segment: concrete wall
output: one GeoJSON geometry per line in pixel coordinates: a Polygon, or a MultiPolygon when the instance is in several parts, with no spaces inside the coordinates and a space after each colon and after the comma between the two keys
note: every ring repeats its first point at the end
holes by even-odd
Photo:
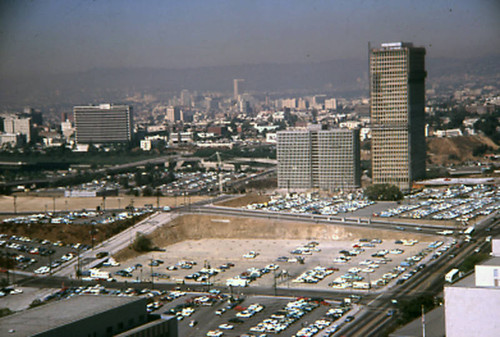
{"type": "Polygon", "coordinates": [[[500,335],[500,288],[471,288],[450,286],[444,288],[445,302],[445,315],[446,337],[496,337],[500,335]]]}
{"type": "Polygon", "coordinates": [[[495,256],[500,257],[500,239],[495,239],[495,237],[492,241],[492,255],[495,256]]]}
{"type": "Polygon", "coordinates": [[[500,266],[482,265],[476,265],[475,269],[476,287],[492,287],[499,286],[500,274],[500,266]]]}

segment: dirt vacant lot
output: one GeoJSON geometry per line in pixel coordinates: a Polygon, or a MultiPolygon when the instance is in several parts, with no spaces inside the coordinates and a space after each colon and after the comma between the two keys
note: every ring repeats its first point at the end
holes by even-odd
{"type": "MultiPolygon", "coordinates": [[[[381,239],[415,239],[428,242],[430,236],[420,234],[383,230],[375,230],[353,227],[301,223],[297,222],[266,220],[240,217],[193,215],[186,215],[178,218],[149,235],[155,246],[165,248],[176,243],[188,240],[215,239],[250,239],[285,240],[319,240],[323,241],[350,240],[376,236],[381,239]]],[[[125,249],[115,257],[122,261],[139,255],[130,249],[125,249]]]]}
{"type": "MultiPolygon", "coordinates": [[[[128,196],[106,197],[104,201],[102,197],[74,198],[58,197],[54,198],[50,197],[19,196],[15,198],[12,196],[0,196],[0,212],[14,212],[14,204],[16,204],[17,212],[43,212],[47,211],[51,212],[55,209],[56,211],[87,210],[94,210],[98,207],[109,209],[113,209],[124,208],[129,205],[134,205],[134,207],[144,207],[144,205],[150,204],[157,207],[157,197],[138,197],[128,196]]],[[[177,206],[181,206],[185,204],[207,199],[205,196],[193,196],[188,198],[180,197],[159,197],[159,203],[160,207],[167,206],[173,207],[177,206]]]]}
{"type": "Polygon", "coordinates": [[[263,203],[267,202],[271,199],[269,195],[261,194],[250,193],[245,195],[237,197],[234,198],[217,204],[218,206],[233,207],[243,207],[251,204],[258,203],[263,203]]]}

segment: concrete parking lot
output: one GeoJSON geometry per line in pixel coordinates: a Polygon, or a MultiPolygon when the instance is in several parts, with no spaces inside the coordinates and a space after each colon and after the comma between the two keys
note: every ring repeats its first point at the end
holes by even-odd
{"type": "MultiPolygon", "coordinates": [[[[437,240],[430,236],[425,240],[412,241],[411,235],[405,240],[385,239],[378,243],[371,243],[377,237],[361,237],[354,240],[328,241],[318,241],[315,250],[304,250],[303,254],[291,254],[311,242],[307,240],[215,239],[187,240],[165,247],[165,252],[154,252],[121,262],[120,266],[102,268],[119,280],[131,282],[135,280],[150,281],[152,272],[155,276],[155,283],[168,282],[183,282],[187,284],[201,284],[191,278],[185,278],[202,270],[216,269],[219,273],[203,280],[217,286],[226,286],[228,279],[236,278],[244,273],[248,273],[253,269],[261,269],[268,267],[269,271],[251,282],[249,286],[273,287],[275,279],[277,287],[315,289],[331,289],[331,283],[348,273],[357,274],[364,282],[371,283],[390,273],[403,262],[420,254],[420,259],[416,258],[410,266],[401,271],[398,275],[428,261],[436,249],[429,249],[429,244],[437,240]],[[299,276],[318,267],[330,268],[333,272],[316,283],[298,282],[299,276]],[[352,255],[347,263],[338,258],[345,255],[341,251],[352,252],[357,245],[359,253],[352,255]],[[119,270],[128,269],[131,273],[132,277],[121,277],[114,274],[119,270]],[[386,251],[384,262],[382,258],[371,256],[382,251],[386,251]],[[248,252],[255,252],[256,256],[252,258],[248,257],[248,252]],[[227,269],[223,267],[229,263],[235,264],[227,269]],[[286,263],[285,257],[292,261],[286,263]],[[153,260],[158,261],[150,266],[153,260]],[[302,258],[304,263],[298,262],[302,258]]],[[[380,288],[373,285],[371,289],[380,288]]]]}
{"type": "MultiPolygon", "coordinates": [[[[223,336],[241,336],[245,334],[252,336],[257,336],[261,334],[258,330],[264,329],[264,322],[270,322],[271,318],[298,299],[292,298],[273,298],[261,296],[247,297],[240,303],[230,308],[227,299],[218,299],[210,306],[197,305],[193,307],[194,311],[184,312],[184,317],[181,313],[177,313],[179,328],[179,335],[187,337],[198,337],[207,336],[210,331],[214,332],[218,330],[223,332],[223,336]],[[245,310],[259,305],[263,309],[250,315],[245,310]],[[196,325],[191,322],[195,321],[196,325]]],[[[278,335],[283,336],[293,336],[300,330],[318,321],[323,321],[323,328],[318,331],[325,331],[344,324],[346,317],[355,314],[359,308],[355,305],[346,307],[337,302],[323,302],[314,304],[312,311],[306,311],[304,315],[290,325],[278,335]],[[335,317],[330,313],[337,308],[343,308],[343,314],[335,317]]],[[[184,305],[204,296],[203,294],[187,293],[157,310],[156,313],[167,312],[171,309],[184,305]]],[[[272,328],[272,322],[267,326],[272,328]]],[[[325,333],[320,335],[329,335],[325,333]]]]}

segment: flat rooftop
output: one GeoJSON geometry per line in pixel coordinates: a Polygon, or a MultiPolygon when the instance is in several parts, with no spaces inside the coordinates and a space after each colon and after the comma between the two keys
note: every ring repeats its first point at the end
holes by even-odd
{"type": "Polygon", "coordinates": [[[479,265],[494,266],[500,266],[500,256],[494,256],[485,261],[480,263],[479,265]]]}
{"type": "Polygon", "coordinates": [[[50,303],[31,309],[23,311],[1,318],[0,319],[0,336],[29,336],[80,320],[142,299],[139,297],[122,297],[99,295],[80,295],[66,299],[50,303]],[[12,328],[14,332],[8,333],[12,328]]]}
{"type": "Polygon", "coordinates": [[[452,287],[463,287],[467,288],[474,287],[476,286],[475,281],[475,273],[472,273],[466,277],[452,284],[449,284],[445,286],[452,287]]]}

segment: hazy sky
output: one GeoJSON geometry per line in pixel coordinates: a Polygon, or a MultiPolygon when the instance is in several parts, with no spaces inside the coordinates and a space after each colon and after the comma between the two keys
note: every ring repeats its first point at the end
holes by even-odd
{"type": "Polygon", "coordinates": [[[177,0],[142,1],[110,0],[31,0],[0,0],[0,76],[38,72],[63,72],[103,67],[154,67],[177,68],[232,64],[309,62],[347,58],[366,58],[368,41],[375,43],[387,41],[409,41],[426,47],[428,57],[469,57],[477,55],[500,55],[500,0],[396,0],[392,1],[360,0],[262,0],[177,0]]]}

